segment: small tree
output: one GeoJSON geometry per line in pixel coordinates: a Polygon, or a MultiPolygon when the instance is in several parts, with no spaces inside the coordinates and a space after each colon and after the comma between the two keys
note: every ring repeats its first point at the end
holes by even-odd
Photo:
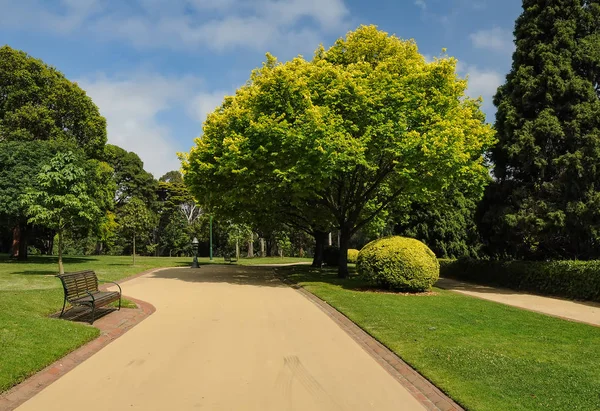
{"type": "Polygon", "coordinates": [[[155,225],[156,215],[149,210],[141,199],[133,197],[121,209],[119,215],[119,223],[121,228],[121,232],[126,236],[132,238],[132,243],[133,265],[135,265],[136,245],[136,238],[139,236],[152,230],[155,225]]]}
{"type": "Polygon", "coordinates": [[[63,238],[65,230],[84,225],[90,225],[97,217],[101,215],[101,211],[89,193],[89,188],[86,182],[86,174],[77,157],[72,151],[56,154],[37,176],[37,188],[29,190],[22,198],[30,223],[40,224],[56,231],[58,236],[58,258],[59,274],[64,274],[64,270],[62,258],[63,250],[63,238]]]}

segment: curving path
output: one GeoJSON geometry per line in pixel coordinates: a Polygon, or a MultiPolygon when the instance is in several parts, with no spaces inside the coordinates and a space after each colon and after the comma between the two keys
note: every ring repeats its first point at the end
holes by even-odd
{"type": "Polygon", "coordinates": [[[119,410],[280,410],[424,410],[419,402],[353,340],[316,306],[296,291],[273,278],[269,269],[237,266],[206,266],[195,270],[187,268],[164,270],[126,282],[123,286],[125,294],[151,303],[157,308],[154,314],[18,408],[22,411],[119,410]]]}
{"type": "Polygon", "coordinates": [[[568,320],[585,323],[591,325],[600,327],[600,304],[591,302],[574,301],[565,299],[530,294],[513,290],[470,283],[447,278],[441,278],[434,286],[478,298],[492,301],[568,320]]]}

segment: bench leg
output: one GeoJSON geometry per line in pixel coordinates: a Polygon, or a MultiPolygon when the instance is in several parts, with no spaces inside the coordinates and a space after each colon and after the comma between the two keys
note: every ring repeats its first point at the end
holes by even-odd
{"type": "Polygon", "coordinates": [[[118,309],[120,312],[121,306],[121,301],[122,297],[120,294],[119,299],[119,304],[118,309]]]}
{"type": "Polygon", "coordinates": [[[94,325],[93,324],[95,317],[95,305],[93,301],[92,304],[92,311],[90,323],[90,324],[94,325]]]}
{"type": "Polygon", "coordinates": [[[64,300],[63,305],[61,312],[59,316],[59,318],[63,318],[61,317],[63,316],[66,305],[67,300],[65,296],[64,300]]]}

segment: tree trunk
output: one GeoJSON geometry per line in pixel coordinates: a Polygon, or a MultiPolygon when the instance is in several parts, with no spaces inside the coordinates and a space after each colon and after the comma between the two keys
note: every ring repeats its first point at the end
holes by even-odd
{"type": "Polygon", "coordinates": [[[261,237],[260,240],[261,253],[260,254],[261,257],[265,257],[265,242],[264,238],[261,237]]]}
{"type": "Polygon", "coordinates": [[[273,245],[274,241],[270,238],[267,238],[266,241],[266,255],[267,257],[271,257],[273,254],[273,245]]]}
{"type": "Polygon", "coordinates": [[[332,238],[332,234],[330,231],[328,234],[328,246],[332,246],[333,245],[332,238]]]}
{"type": "Polygon", "coordinates": [[[12,237],[11,256],[13,258],[18,258],[19,256],[21,237],[21,229],[20,224],[16,224],[13,228],[12,232],[13,238],[12,237]]]}
{"type": "Polygon", "coordinates": [[[135,265],[136,249],[136,235],[134,231],[133,238],[133,265],[135,265]]]}
{"type": "Polygon", "coordinates": [[[95,254],[97,255],[101,255],[103,250],[103,245],[102,241],[98,241],[96,244],[95,254]]]}
{"type": "Polygon", "coordinates": [[[248,243],[248,250],[247,257],[249,258],[253,258],[254,256],[253,244],[254,238],[254,234],[252,233],[251,232],[250,237],[248,243]]]}
{"type": "Polygon", "coordinates": [[[313,260],[312,267],[321,268],[323,261],[323,253],[327,239],[327,233],[320,231],[314,231],[313,235],[315,239],[315,247],[313,260]]]}
{"type": "Polygon", "coordinates": [[[58,229],[58,260],[59,274],[64,274],[64,270],[62,257],[63,251],[63,234],[62,229],[58,229]]]}
{"type": "Polygon", "coordinates": [[[348,265],[348,250],[350,238],[350,230],[347,225],[342,227],[338,234],[339,242],[339,253],[338,278],[346,278],[349,276],[348,265]]]}
{"type": "Polygon", "coordinates": [[[22,261],[27,260],[28,256],[28,232],[29,232],[27,224],[26,223],[20,225],[20,238],[19,245],[18,260],[22,261]]]}
{"type": "Polygon", "coordinates": [[[239,241],[240,240],[236,239],[236,259],[238,259],[239,261],[240,256],[240,252],[239,241]]]}

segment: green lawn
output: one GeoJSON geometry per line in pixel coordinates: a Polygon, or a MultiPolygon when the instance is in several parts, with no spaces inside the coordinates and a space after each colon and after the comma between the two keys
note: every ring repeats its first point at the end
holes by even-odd
{"type": "Polygon", "coordinates": [[[438,289],[431,295],[402,295],[364,291],[364,284],[356,277],[339,281],[331,271],[300,268],[278,270],[336,308],[396,353],[468,410],[600,410],[600,328],[566,321],[438,289]]]}
{"type": "MultiPolygon", "coordinates": [[[[99,332],[96,328],[83,324],[48,318],[49,315],[62,309],[63,293],[59,280],[53,276],[57,273],[56,257],[40,256],[31,256],[27,262],[12,261],[5,255],[0,255],[0,392],[7,389],[97,336],[99,332]]],[[[64,262],[66,272],[70,272],[90,269],[95,271],[101,280],[115,281],[141,272],[151,268],[164,267],[190,266],[192,258],[171,258],[137,257],[135,266],[131,265],[132,257],[111,256],[91,257],[65,257],[64,262]]],[[[257,258],[255,259],[242,259],[238,262],[243,265],[287,262],[310,261],[305,259],[257,258]]],[[[209,258],[200,258],[200,264],[210,264],[209,258]]],[[[215,257],[212,263],[224,263],[223,258],[215,257]]],[[[131,307],[135,304],[124,300],[123,307],[131,307]]]]}

